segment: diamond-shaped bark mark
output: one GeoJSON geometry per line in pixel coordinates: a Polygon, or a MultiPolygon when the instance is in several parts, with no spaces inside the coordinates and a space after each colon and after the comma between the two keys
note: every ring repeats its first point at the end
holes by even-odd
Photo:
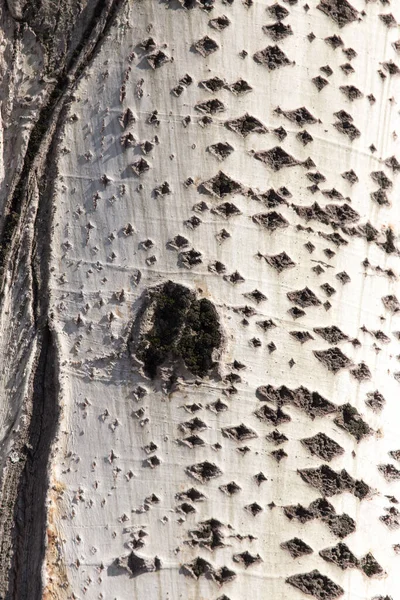
{"type": "Polygon", "coordinates": [[[202,183],[199,187],[199,191],[204,191],[209,194],[216,197],[221,198],[227,195],[232,194],[243,193],[244,189],[242,185],[231,178],[221,171],[219,171],[214,177],[202,183]]]}
{"type": "Polygon", "coordinates": [[[202,253],[192,248],[191,250],[179,253],[178,260],[179,265],[188,269],[191,269],[195,266],[202,263],[202,253]]]}
{"type": "Polygon", "coordinates": [[[289,332],[291,336],[302,344],[303,344],[310,340],[312,340],[315,338],[307,331],[292,331],[290,332],[289,332]]]}
{"type": "Polygon", "coordinates": [[[371,553],[369,553],[363,557],[360,562],[360,566],[364,573],[370,578],[374,577],[378,578],[386,575],[383,569],[376,560],[371,553]]]}
{"type": "Polygon", "coordinates": [[[373,432],[366,422],[364,422],[361,416],[358,412],[357,409],[348,403],[346,403],[338,407],[338,415],[334,421],[336,425],[347,431],[351,435],[359,442],[359,441],[373,432]]]}
{"type": "Polygon", "coordinates": [[[262,151],[258,151],[253,153],[253,157],[263,163],[270,167],[274,171],[278,171],[284,168],[296,166],[302,164],[278,145],[269,150],[262,151]]]}
{"type": "Polygon", "coordinates": [[[266,405],[264,405],[254,413],[261,421],[265,421],[275,426],[279,426],[280,424],[285,423],[291,421],[291,417],[287,414],[280,408],[275,410],[266,405]]]}
{"type": "Polygon", "coordinates": [[[253,89],[248,82],[242,79],[238,79],[237,81],[231,84],[226,86],[226,88],[234,94],[238,96],[246,94],[252,91],[253,89]]]}
{"type": "Polygon", "coordinates": [[[381,474],[383,475],[388,482],[397,481],[400,479],[400,472],[394,465],[390,464],[381,464],[383,465],[378,465],[378,469],[381,474]]]}
{"type": "Polygon", "coordinates": [[[311,455],[315,455],[324,460],[329,461],[338,456],[344,453],[344,449],[336,442],[325,434],[321,432],[310,438],[301,439],[301,443],[310,451],[311,455]]]}
{"type": "Polygon", "coordinates": [[[313,553],[313,549],[307,544],[302,540],[298,538],[294,538],[285,542],[280,544],[281,548],[288,551],[292,557],[292,558],[296,558],[313,553]]]}
{"type": "Polygon", "coordinates": [[[333,325],[334,326],[321,327],[317,327],[313,329],[316,334],[320,336],[326,341],[331,344],[336,344],[342,341],[348,340],[348,336],[341,331],[337,326],[333,325]]]}
{"type": "Polygon", "coordinates": [[[386,402],[385,399],[381,393],[377,390],[373,391],[375,392],[371,392],[367,393],[367,399],[365,400],[365,404],[375,412],[378,412],[382,410],[386,402]]]}
{"type": "Polygon", "coordinates": [[[194,50],[196,51],[204,57],[206,57],[218,50],[219,47],[216,41],[212,39],[207,35],[196,42],[193,46],[194,50]]]}
{"type": "Polygon", "coordinates": [[[288,10],[284,7],[279,4],[280,3],[276,3],[272,5],[267,7],[266,10],[270,17],[278,21],[280,21],[284,19],[290,14],[288,10]]]}
{"type": "Polygon", "coordinates": [[[341,133],[348,136],[351,141],[360,137],[361,133],[359,129],[348,119],[341,119],[334,123],[334,127],[341,133]]]}
{"type": "Polygon", "coordinates": [[[200,86],[207,90],[208,92],[213,93],[217,92],[223,88],[225,84],[224,80],[216,76],[207,80],[203,80],[199,82],[199,86],[200,86]]]}
{"type": "Polygon", "coordinates": [[[386,295],[388,296],[382,297],[382,301],[385,308],[390,311],[390,312],[395,313],[399,312],[400,308],[400,303],[395,295],[386,295]]]}
{"type": "Polygon", "coordinates": [[[325,575],[321,574],[318,570],[314,570],[307,573],[295,575],[287,578],[286,582],[303,592],[305,594],[313,596],[319,600],[333,600],[344,594],[344,590],[325,575]]]}
{"type": "Polygon", "coordinates": [[[186,472],[193,477],[202,483],[206,483],[210,480],[217,477],[222,476],[222,471],[216,464],[206,461],[189,466],[186,468],[186,472]]]}
{"type": "Polygon", "coordinates": [[[263,560],[259,554],[255,555],[253,555],[247,551],[233,555],[233,560],[234,562],[242,564],[246,569],[249,567],[264,561],[263,560]]]}
{"type": "Polygon", "coordinates": [[[283,111],[279,108],[274,111],[278,114],[282,114],[290,121],[295,123],[301,127],[307,124],[308,125],[317,123],[317,119],[307,110],[304,106],[290,111],[283,111]]]}
{"type": "Polygon", "coordinates": [[[219,486],[220,491],[221,491],[227,495],[230,496],[234,495],[241,491],[241,490],[240,486],[233,481],[221,486],[219,486]]]}
{"type": "Polygon", "coordinates": [[[303,308],[313,306],[317,306],[321,305],[321,301],[317,297],[314,292],[307,287],[306,287],[301,290],[294,291],[292,292],[288,292],[287,295],[288,299],[295,304],[303,308]]]}
{"type": "Polygon", "coordinates": [[[293,35],[293,31],[290,24],[285,24],[278,20],[275,24],[267,25],[262,27],[263,32],[271,38],[275,42],[282,40],[291,35],[293,35]]]}
{"type": "Polygon", "coordinates": [[[256,432],[242,423],[240,425],[232,427],[227,427],[222,429],[223,435],[227,437],[236,441],[241,442],[246,440],[253,439],[258,437],[256,432]]]}
{"type": "Polygon", "coordinates": [[[274,45],[276,46],[268,46],[264,49],[255,53],[253,56],[254,61],[259,64],[265,66],[268,70],[272,71],[285,66],[292,64],[286,55],[279,47],[280,46],[274,45]]]}
{"type": "Polygon", "coordinates": [[[132,169],[134,173],[137,177],[139,177],[143,174],[150,170],[150,166],[149,164],[144,158],[140,158],[140,159],[134,162],[131,166],[132,169]]]}
{"type": "Polygon", "coordinates": [[[213,115],[225,111],[225,105],[221,101],[215,98],[196,104],[194,108],[199,112],[203,114],[209,114],[213,115]]]}
{"type": "Polygon", "coordinates": [[[224,202],[213,209],[210,211],[214,214],[216,214],[225,218],[226,219],[228,219],[234,216],[237,216],[242,214],[240,210],[233,203],[229,202],[224,202]]]}
{"type": "Polygon", "coordinates": [[[327,465],[321,465],[321,467],[298,470],[298,473],[305,482],[318,490],[323,496],[328,497],[343,493],[348,491],[361,500],[368,496],[370,492],[369,486],[361,480],[354,480],[345,469],[337,472],[332,469],[327,465]]]}
{"type": "Polygon", "coordinates": [[[230,25],[230,20],[224,15],[211,19],[208,23],[209,26],[219,31],[222,31],[230,25]]]}
{"type": "Polygon", "coordinates": [[[346,0],[321,0],[320,4],[316,7],[337,23],[340,28],[358,19],[358,11],[346,0]]]}
{"type": "Polygon", "coordinates": [[[224,160],[235,150],[229,143],[225,142],[220,142],[215,144],[211,145],[207,148],[208,152],[214,156],[220,161],[224,160]]]}
{"type": "Polygon", "coordinates": [[[146,57],[147,61],[152,69],[156,69],[171,61],[171,58],[167,55],[161,50],[157,51],[147,55],[146,57]]]}
{"type": "Polygon", "coordinates": [[[246,113],[246,114],[238,118],[226,121],[224,124],[226,128],[237,133],[243,137],[247,137],[249,134],[253,133],[264,134],[268,132],[267,128],[256,118],[246,113]]]}
{"type": "Polygon", "coordinates": [[[336,546],[329,548],[324,549],[319,552],[319,554],[325,561],[333,563],[339,567],[343,570],[351,568],[359,568],[359,561],[355,555],[351,551],[345,543],[339,542],[336,546]]]}
{"type": "Polygon", "coordinates": [[[259,225],[266,229],[270,231],[274,231],[280,228],[285,228],[289,226],[289,222],[279,213],[272,211],[268,213],[263,213],[257,214],[252,216],[252,220],[259,225]]]}
{"type": "Polygon", "coordinates": [[[314,354],[318,360],[322,362],[331,372],[335,373],[344,368],[346,368],[351,365],[351,360],[337,347],[332,347],[327,350],[321,351],[314,351],[314,354]]]}
{"type": "Polygon", "coordinates": [[[362,93],[358,88],[353,85],[348,85],[344,86],[340,86],[340,90],[350,101],[354,101],[355,100],[363,97],[362,93]]]}
{"type": "Polygon", "coordinates": [[[265,261],[272,267],[276,269],[279,273],[289,268],[293,268],[296,264],[288,255],[288,254],[284,251],[279,254],[271,256],[264,256],[265,261]]]}

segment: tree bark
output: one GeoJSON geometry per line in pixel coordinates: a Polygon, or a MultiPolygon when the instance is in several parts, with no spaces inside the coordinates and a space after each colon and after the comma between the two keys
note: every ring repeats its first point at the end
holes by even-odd
{"type": "Polygon", "coordinates": [[[34,4],[16,0],[2,4],[0,218],[0,392],[1,479],[0,496],[0,599],[152,599],[225,600],[283,598],[395,600],[400,547],[398,411],[400,315],[398,227],[398,173],[399,9],[394,3],[333,0],[258,3],[248,0],[95,1],[34,4]]]}

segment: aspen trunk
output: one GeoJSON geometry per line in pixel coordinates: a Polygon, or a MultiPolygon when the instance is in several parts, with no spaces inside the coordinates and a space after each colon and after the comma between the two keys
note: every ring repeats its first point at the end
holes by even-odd
{"type": "Polygon", "coordinates": [[[300,600],[308,595],[319,600],[396,600],[400,543],[398,420],[400,313],[398,226],[398,179],[399,7],[394,1],[294,0],[264,3],[251,0],[118,0],[32,4],[10,0],[2,3],[1,112],[0,366],[1,378],[0,599],[202,600],[300,600]]]}

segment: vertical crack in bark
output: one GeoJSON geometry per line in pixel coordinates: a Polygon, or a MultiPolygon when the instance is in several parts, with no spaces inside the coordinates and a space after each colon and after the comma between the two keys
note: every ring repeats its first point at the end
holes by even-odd
{"type": "Polygon", "coordinates": [[[48,487],[48,465],[50,452],[57,428],[60,411],[58,400],[59,383],[58,378],[58,354],[53,332],[47,324],[42,331],[41,347],[33,383],[32,412],[28,433],[26,462],[19,481],[17,501],[14,512],[15,527],[14,559],[12,567],[9,588],[6,598],[24,599],[29,598],[33,600],[42,598],[43,584],[41,575],[41,568],[45,553],[47,511],[45,506],[48,487]]]}

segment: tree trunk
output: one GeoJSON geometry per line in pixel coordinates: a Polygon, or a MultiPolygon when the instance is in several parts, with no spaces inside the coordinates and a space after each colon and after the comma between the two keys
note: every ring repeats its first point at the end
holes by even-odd
{"type": "Polygon", "coordinates": [[[12,0],[2,3],[1,111],[0,322],[1,385],[0,598],[17,600],[62,599],[259,600],[289,598],[396,600],[400,540],[398,419],[400,312],[397,186],[398,63],[400,7],[388,1],[283,0],[278,4],[237,0],[114,0],[33,4],[12,0]]]}

